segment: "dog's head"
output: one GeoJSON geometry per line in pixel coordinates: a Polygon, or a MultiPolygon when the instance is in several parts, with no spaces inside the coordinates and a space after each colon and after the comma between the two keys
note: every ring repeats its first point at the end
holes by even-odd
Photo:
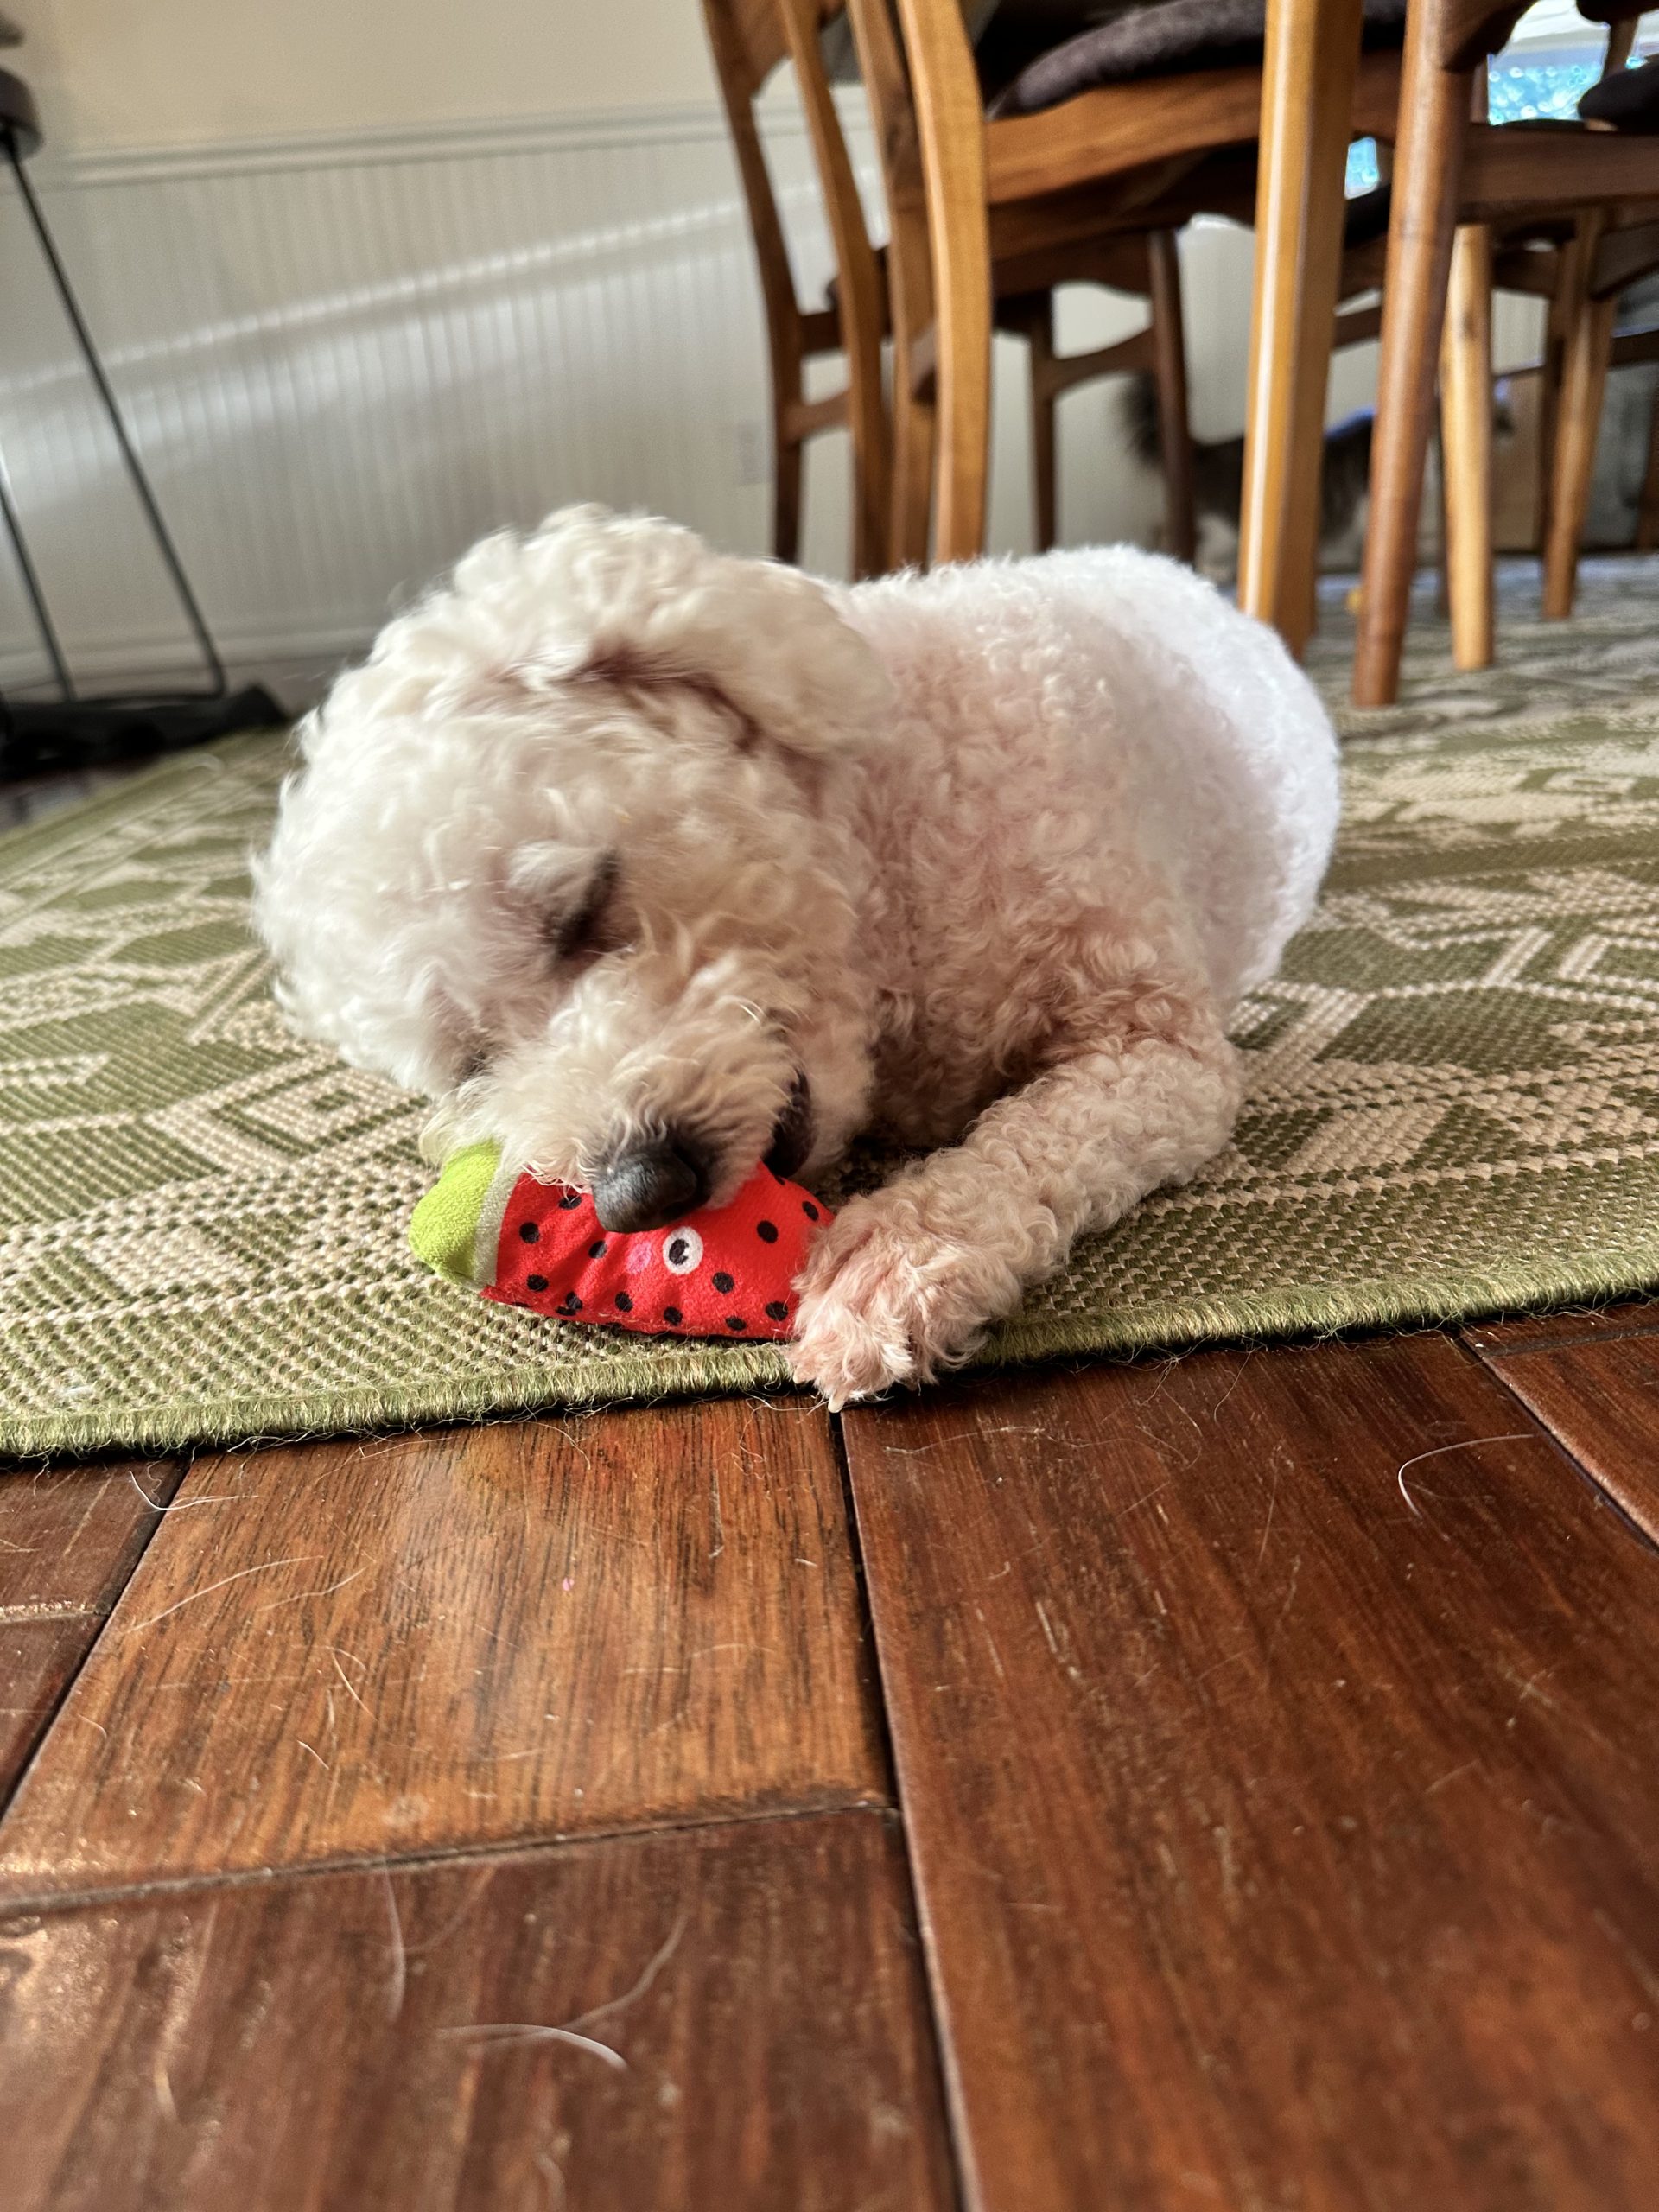
{"type": "Polygon", "coordinates": [[[502,534],[475,548],[447,585],[386,628],[366,665],[346,675],[301,730],[305,766],[286,785],[272,845],[257,865],[256,920],[278,964],[280,1001],[300,1027],[435,1102],[438,1144],[494,1137],[513,1165],[591,1187],[607,1226],[643,1229],[730,1196],[762,1157],[790,1173],[829,1157],[856,1125],[867,1089],[868,1009],[854,949],[860,854],[831,796],[851,757],[880,740],[889,688],[879,662],[817,583],[781,566],[719,556],[672,525],[584,508],[558,513],[530,538],[502,534]]]}

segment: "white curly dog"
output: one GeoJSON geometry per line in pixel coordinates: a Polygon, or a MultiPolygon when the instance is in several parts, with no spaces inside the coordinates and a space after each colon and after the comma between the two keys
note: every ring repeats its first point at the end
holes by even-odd
{"type": "Polygon", "coordinates": [[[1189,1177],[1227,1143],[1241,1089],[1228,1018],[1309,913],[1335,831],[1338,774],[1329,720],[1280,642],[1185,569],[1123,547],[962,566],[840,589],[766,562],[720,556],[682,528],[584,506],[478,545],[445,585],[395,621],[302,728],[305,766],[286,786],[273,844],[258,866],[257,912],[291,1018],[355,1062],[435,1099],[441,1145],[490,1136],[538,1177],[589,1187],[606,1226],[639,1231],[729,1198],[761,1160],[810,1181],[861,1131],[878,1129],[927,1154],[845,1208],[814,1249],[803,1282],[793,1368],[835,1407],[958,1363],[1085,1230],[1104,1229],[1154,1188],[1189,1177]]]}

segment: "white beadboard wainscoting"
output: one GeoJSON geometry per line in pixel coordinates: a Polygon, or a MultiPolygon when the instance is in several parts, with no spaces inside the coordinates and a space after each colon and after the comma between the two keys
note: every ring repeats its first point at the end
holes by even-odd
{"type": "MultiPolygon", "coordinates": [[[[54,159],[48,149],[30,170],[209,619],[238,670],[314,675],[362,645],[384,617],[485,531],[581,498],[662,511],[736,550],[766,546],[769,456],[764,334],[743,207],[722,120],[713,106],[54,159]]],[[[181,632],[8,180],[0,179],[0,444],[65,640],[78,667],[105,682],[186,665],[181,632]]],[[[1249,238],[1224,226],[1196,226],[1184,242],[1196,428],[1212,435],[1237,429],[1249,305],[1249,238]]],[[[1154,534],[1158,490],[1123,457],[1110,384],[1074,392],[1062,408],[1063,532],[1072,542],[1154,534]]],[[[804,296],[817,298],[830,266],[806,143],[792,103],[768,101],[768,140],[804,296]]],[[[1029,541],[1026,395],[1018,344],[1000,340],[992,540],[1012,550],[1029,541]]],[[[825,574],[843,572],[848,522],[845,437],[818,441],[809,473],[804,558],[825,574]]],[[[0,680],[11,689],[44,668],[10,561],[0,557],[0,680]]],[[[1096,345],[1137,326],[1141,302],[1074,290],[1061,303],[1064,342],[1096,345]]],[[[1372,347],[1333,378],[1333,413],[1368,395],[1372,347]]],[[[868,182],[868,143],[849,102],[850,131],[868,182]]]]}
{"type": "MultiPolygon", "coordinates": [[[[764,333],[744,212],[721,118],[713,106],[54,160],[48,150],[31,169],[181,551],[227,655],[243,669],[328,662],[359,648],[385,614],[486,531],[582,498],[663,511],[737,550],[766,548],[769,443],[764,333]]],[[[0,178],[0,443],[64,637],[78,666],[106,680],[183,664],[182,635],[9,182],[0,178]]],[[[1156,494],[1121,458],[1109,387],[1095,387],[1064,403],[1065,527],[1071,538],[1147,534],[1156,494]]],[[[818,298],[830,266],[805,139],[791,105],[769,108],[768,141],[804,296],[818,298]]],[[[1021,349],[1001,357],[993,529],[999,547],[1020,548],[1029,531],[1021,349]]],[[[817,442],[809,473],[804,558],[826,574],[844,570],[848,522],[846,439],[836,433],[817,442]]],[[[10,561],[0,557],[0,679],[13,686],[44,668],[10,561]]],[[[1066,342],[1097,344],[1137,325],[1140,303],[1083,293],[1064,302],[1066,342]]],[[[1235,288],[1234,314],[1248,315],[1248,281],[1235,288]]]]}

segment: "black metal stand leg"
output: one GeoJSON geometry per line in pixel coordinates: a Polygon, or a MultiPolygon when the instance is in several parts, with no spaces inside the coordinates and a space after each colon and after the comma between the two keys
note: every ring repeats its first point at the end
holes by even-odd
{"type": "Polygon", "coordinates": [[[11,544],[17,568],[41,639],[54,672],[61,699],[72,702],[77,696],[64,653],[52,622],[39,578],[26,543],[3,457],[0,453],[0,516],[11,544]]]}
{"type": "MultiPolygon", "coordinates": [[[[222,696],[228,688],[226,671],[124,423],[124,419],[21,159],[13,134],[3,133],[6,152],[16,184],[86,365],[102,400],[133,488],[142,504],[156,544],[212,677],[211,696],[222,696]]],[[[53,655],[62,681],[67,682],[54,645],[53,655]]],[[[33,582],[29,588],[39,612],[41,604],[33,582]]],[[[21,540],[13,527],[14,543],[21,550],[21,540]]]]}

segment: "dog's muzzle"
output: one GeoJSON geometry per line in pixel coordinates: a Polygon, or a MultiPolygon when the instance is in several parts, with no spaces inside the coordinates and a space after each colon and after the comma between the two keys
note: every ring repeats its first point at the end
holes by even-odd
{"type": "Polygon", "coordinates": [[[671,1132],[662,1140],[624,1154],[610,1162],[593,1179],[593,1198],[600,1226],[613,1234],[628,1234],[664,1227],[706,1203],[710,1185],[709,1169],[695,1146],[671,1132]]]}

